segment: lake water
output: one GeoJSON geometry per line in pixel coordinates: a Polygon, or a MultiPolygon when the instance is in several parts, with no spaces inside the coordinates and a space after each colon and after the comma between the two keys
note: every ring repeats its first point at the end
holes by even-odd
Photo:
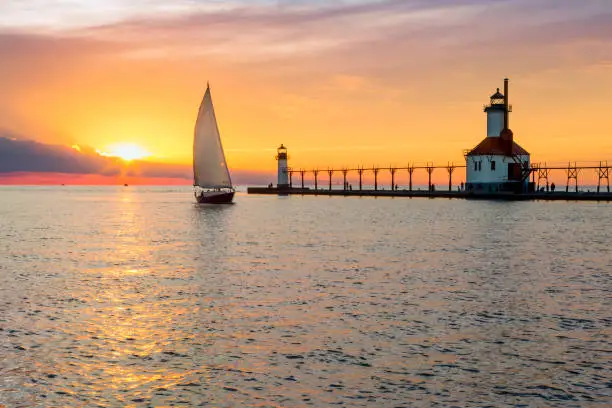
{"type": "Polygon", "coordinates": [[[597,407],[612,403],[612,203],[462,201],[441,199],[237,196],[233,206],[195,206],[190,188],[124,187],[0,187],[0,404],[9,407],[315,406],[386,407],[472,406],[597,407]]]}

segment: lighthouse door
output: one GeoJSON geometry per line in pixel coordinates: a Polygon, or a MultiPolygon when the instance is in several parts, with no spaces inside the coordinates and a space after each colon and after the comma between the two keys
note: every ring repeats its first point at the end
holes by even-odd
{"type": "Polygon", "coordinates": [[[520,180],[520,167],[515,163],[508,163],[508,180],[520,180]]]}

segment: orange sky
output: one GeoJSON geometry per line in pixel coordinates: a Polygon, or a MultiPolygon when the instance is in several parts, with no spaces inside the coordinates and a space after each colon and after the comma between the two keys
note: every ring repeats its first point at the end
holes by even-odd
{"type": "Polygon", "coordinates": [[[0,6],[0,129],[45,143],[89,145],[102,150],[115,143],[135,143],[152,153],[151,160],[190,164],[193,124],[208,79],[229,164],[232,170],[273,170],[275,149],[281,142],[288,146],[292,167],[380,165],[433,162],[463,162],[462,150],[473,147],[487,134],[482,106],[507,75],[511,80],[512,127],[516,140],[532,154],[533,162],[612,159],[612,137],[608,119],[612,96],[612,2],[563,0],[553,3],[546,1],[395,1],[293,2],[239,1],[223,6],[217,2],[169,1],[98,2],[89,2],[89,6],[41,6],[32,0],[0,6]],[[26,12],[29,2],[39,8],[34,14],[26,12]]]}

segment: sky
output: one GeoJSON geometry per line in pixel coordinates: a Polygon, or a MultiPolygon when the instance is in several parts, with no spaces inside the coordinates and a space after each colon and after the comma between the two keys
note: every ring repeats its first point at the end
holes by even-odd
{"type": "MultiPolygon", "coordinates": [[[[131,143],[150,153],[148,168],[175,169],[160,176],[178,177],[175,166],[183,166],[180,177],[189,177],[194,121],[208,80],[230,169],[238,174],[273,174],[275,149],[282,143],[288,147],[291,168],[405,165],[409,163],[463,163],[463,150],[472,148],[487,134],[483,106],[507,76],[510,80],[511,125],[516,141],[532,154],[532,162],[612,161],[612,132],[608,123],[612,86],[612,2],[605,0],[230,0],[54,0],[1,0],[0,9],[0,136],[9,141],[33,141],[40,146],[83,147],[97,163],[97,152],[107,152],[117,143],[131,143]]],[[[36,164],[17,171],[38,171],[36,164]]],[[[96,166],[88,172],[102,173],[96,166]]]]}

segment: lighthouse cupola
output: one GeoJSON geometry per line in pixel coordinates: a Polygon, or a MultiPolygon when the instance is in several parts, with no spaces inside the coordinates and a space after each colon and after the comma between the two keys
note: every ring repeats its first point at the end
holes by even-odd
{"type": "Polygon", "coordinates": [[[276,160],[278,161],[278,165],[277,188],[285,188],[289,187],[289,179],[288,158],[287,149],[282,143],[277,149],[277,153],[276,160]]]}
{"type": "Polygon", "coordinates": [[[498,87],[497,90],[490,98],[490,104],[485,106],[484,111],[487,115],[487,137],[499,137],[505,126],[505,113],[506,111],[505,96],[501,93],[498,87]]]}

